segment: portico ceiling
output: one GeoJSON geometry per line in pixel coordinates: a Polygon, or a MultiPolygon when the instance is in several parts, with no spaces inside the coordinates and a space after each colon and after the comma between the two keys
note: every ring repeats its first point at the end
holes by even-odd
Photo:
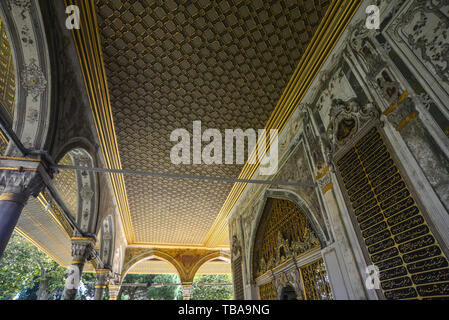
{"type": "MultiPolygon", "coordinates": [[[[330,0],[256,1],[148,1],[96,0],[97,17],[112,112],[121,163],[124,169],[228,177],[238,177],[243,165],[173,165],[170,160],[170,151],[174,144],[170,139],[171,131],[183,127],[191,133],[193,120],[201,120],[203,129],[215,128],[224,133],[225,129],[264,128],[326,11],[330,0]]],[[[203,182],[131,176],[125,176],[125,186],[129,207],[133,237],[136,243],[201,246],[212,226],[232,187],[230,183],[203,182]]]]}

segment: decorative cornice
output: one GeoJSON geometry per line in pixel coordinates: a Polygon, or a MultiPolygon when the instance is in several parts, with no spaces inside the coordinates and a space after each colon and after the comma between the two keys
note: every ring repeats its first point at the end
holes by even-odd
{"type": "Polygon", "coordinates": [[[0,196],[0,201],[9,201],[18,202],[24,205],[26,204],[28,197],[24,196],[23,194],[11,193],[5,193],[1,195],[0,196]]]}

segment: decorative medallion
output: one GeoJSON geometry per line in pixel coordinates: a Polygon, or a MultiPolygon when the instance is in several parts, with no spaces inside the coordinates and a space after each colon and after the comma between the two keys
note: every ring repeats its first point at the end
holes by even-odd
{"type": "Polygon", "coordinates": [[[328,150],[328,156],[331,157],[342,146],[352,139],[361,128],[370,121],[380,117],[380,113],[375,105],[370,103],[364,106],[360,106],[357,100],[351,98],[349,101],[335,100],[333,102],[329,114],[330,121],[327,130],[327,136],[330,142],[330,150],[328,150]]]}
{"type": "Polygon", "coordinates": [[[43,73],[40,68],[36,63],[35,59],[31,59],[30,64],[26,65],[22,74],[22,85],[25,90],[27,94],[31,94],[33,97],[33,101],[37,101],[38,96],[44,92],[47,86],[47,81],[43,73]]]}

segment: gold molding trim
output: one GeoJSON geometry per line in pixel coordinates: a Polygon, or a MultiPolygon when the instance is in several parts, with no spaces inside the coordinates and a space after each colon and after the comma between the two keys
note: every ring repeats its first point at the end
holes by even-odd
{"type": "Polygon", "coordinates": [[[320,173],[315,177],[315,180],[319,180],[325,176],[328,172],[329,170],[329,166],[325,166],[327,167],[320,173]]]}
{"type": "Polygon", "coordinates": [[[0,170],[17,171],[22,171],[37,172],[38,170],[39,169],[31,168],[15,167],[0,167],[0,170]]]}
{"type": "MultiPolygon", "coordinates": [[[[331,4],[300,61],[291,79],[283,93],[265,128],[267,131],[271,129],[277,129],[281,132],[295,109],[306,93],[321,68],[324,64],[360,5],[363,2],[359,0],[335,0],[331,4]]],[[[211,228],[205,238],[203,246],[210,247],[216,246],[223,241],[227,233],[227,218],[248,184],[246,183],[235,183],[231,190],[211,228]]],[[[256,158],[255,148],[238,177],[240,179],[250,179],[257,170],[259,165],[250,165],[251,160],[256,158]]],[[[267,147],[269,147],[271,141],[267,141],[267,147]]]]}
{"type": "Polygon", "coordinates": [[[323,187],[322,191],[323,195],[327,193],[329,191],[333,189],[333,185],[334,184],[330,183],[328,184],[324,187],[323,187]]]}
{"type": "Polygon", "coordinates": [[[11,201],[20,203],[24,205],[25,205],[27,201],[27,197],[23,195],[14,193],[5,193],[1,195],[0,196],[0,201],[11,201]]]}
{"type": "Polygon", "coordinates": [[[109,269],[97,269],[94,271],[98,274],[103,274],[111,272],[111,270],[109,269]]]}
{"type": "Polygon", "coordinates": [[[404,91],[402,95],[398,98],[398,102],[394,104],[391,104],[386,110],[382,112],[383,115],[387,115],[394,111],[408,96],[410,94],[406,91],[404,91]]]}
{"type": "Polygon", "coordinates": [[[0,158],[0,160],[14,160],[25,161],[36,162],[40,162],[41,160],[37,158],[29,158],[19,157],[7,156],[1,155],[0,158]]]}
{"type": "Polygon", "coordinates": [[[109,284],[109,288],[112,289],[120,289],[120,287],[122,286],[118,285],[109,284]]]}
{"type": "Polygon", "coordinates": [[[418,113],[416,111],[414,112],[413,112],[407,116],[400,122],[396,128],[397,131],[401,131],[408,123],[412,121],[418,117],[418,113]]]}
{"type": "MultiPolygon", "coordinates": [[[[94,121],[101,147],[105,163],[105,168],[116,169],[122,169],[113,119],[108,87],[104,65],[103,56],[94,1],[90,0],[86,1],[76,0],[65,0],[65,5],[77,5],[80,9],[81,14],[80,29],[72,29],[72,34],[83,76],[94,121]]],[[[129,206],[123,174],[116,174],[108,173],[111,183],[127,242],[131,244],[134,240],[129,206]]]]}
{"type": "Polygon", "coordinates": [[[91,237],[71,237],[70,240],[73,241],[95,241],[95,239],[91,237]]]}
{"type": "Polygon", "coordinates": [[[87,261],[79,260],[74,260],[70,263],[73,265],[77,264],[81,265],[84,265],[86,262],[87,261]]]}

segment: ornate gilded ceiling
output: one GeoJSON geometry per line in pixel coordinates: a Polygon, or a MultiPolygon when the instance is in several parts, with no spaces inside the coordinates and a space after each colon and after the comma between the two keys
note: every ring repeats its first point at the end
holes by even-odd
{"type": "MultiPolygon", "coordinates": [[[[281,1],[147,1],[96,0],[98,21],[111,104],[121,161],[124,169],[230,177],[237,177],[242,169],[241,165],[185,165],[177,166],[170,163],[170,151],[174,143],[170,141],[170,133],[178,127],[192,131],[192,121],[201,119],[203,128],[216,128],[223,132],[228,128],[263,128],[277,103],[325,12],[330,1],[306,0],[281,1]]],[[[134,236],[136,243],[201,245],[213,223],[233,184],[124,176],[134,236]]]]}

